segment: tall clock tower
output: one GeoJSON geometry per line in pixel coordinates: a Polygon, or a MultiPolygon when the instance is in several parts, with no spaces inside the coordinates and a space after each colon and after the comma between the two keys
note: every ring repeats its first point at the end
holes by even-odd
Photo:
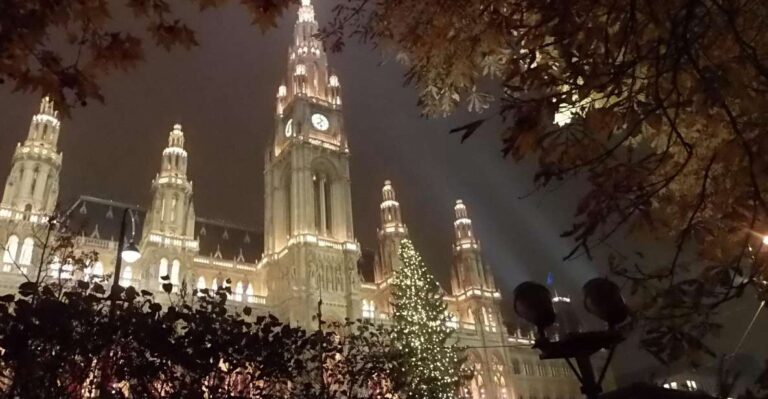
{"type": "Polygon", "coordinates": [[[323,319],[327,321],[342,321],[346,318],[356,319],[360,316],[358,261],[361,252],[353,234],[349,164],[349,150],[343,124],[339,78],[329,70],[322,42],[315,37],[318,27],[310,0],[302,0],[289,53],[285,79],[278,89],[273,144],[267,149],[265,171],[265,253],[260,266],[267,269],[269,285],[268,301],[281,319],[307,327],[316,326],[314,318],[320,302],[323,319]]]}

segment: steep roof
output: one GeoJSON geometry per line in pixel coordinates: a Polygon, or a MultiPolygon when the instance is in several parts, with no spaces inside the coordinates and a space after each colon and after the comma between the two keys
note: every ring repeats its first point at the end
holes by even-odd
{"type": "Polygon", "coordinates": [[[261,257],[263,250],[263,233],[254,229],[236,225],[232,223],[198,217],[195,226],[195,237],[199,240],[200,250],[200,255],[230,260],[235,259],[242,262],[256,263],[261,257]]]}
{"type": "MultiPolygon", "coordinates": [[[[255,229],[229,222],[197,217],[195,225],[195,238],[199,241],[200,255],[230,260],[254,263],[258,261],[263,251],[263,233],[255,229]]],[[[94,238],[109,240],[115,240],[119,237],[120,221],[124,209],[131,209],[136,217],[135,230],[135,236],[138,240],[142,235],[142,230],[147,210],[140,206],[107,199],[83,195],[78,198],[65,212],[71,230],[75,233],[94,238]]]]}

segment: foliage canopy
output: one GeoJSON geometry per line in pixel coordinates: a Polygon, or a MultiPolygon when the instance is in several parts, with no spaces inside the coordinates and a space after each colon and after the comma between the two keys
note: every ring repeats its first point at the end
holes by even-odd
{"type": "Polygon", "coordinates": [[[575,245],[568,257],[609,252],[611,269],[628,282],[645,334],[644,347],[663,361],[677,360],[683,355],[709,352],[701,340],[720,329],[713,317],[721,304],[741,295],[748,286],[764,292],[766,273],[762,236],[768,233],[768,116],[768,33],[764,23],[768,16],[768,2],[757,0],[476,0],[457,2],[434,0],[353,0],[337,5],[335,21],[323,32],[337,50],[349,35],[372,42],[407,66],[406,80],[419,88],[419,103],[427,116],[452,114],[462,103],[471,111],[485,112],[482,118],[454,130],[467,138],[476,133],[490,118],[502,121],[501,146],[505,157],[537,159],[536,188],[555,187],[572,178],[588,182],[588,190],[579,200],[572,227],[563,234],[573,239],[575,245]],[[640,244],[620,251],[611,246],[617,233],[647,238],[663,245],[648,256],[634,255],[640,244]]]}

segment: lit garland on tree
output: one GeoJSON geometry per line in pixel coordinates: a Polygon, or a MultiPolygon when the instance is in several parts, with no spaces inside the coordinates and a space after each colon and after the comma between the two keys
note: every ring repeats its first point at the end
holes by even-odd
{"type": "Polygon", "coordinates": [[[428,270],[410,240],[405,239],[400,243],[399,255],[403,266],[396,272],[393,284],[393,305],[394,341],[403,354],[408,383],[405,389],[406,397],[415,399],[454,398],[462,382],[464,374],[458,348],[449,342],[454,332],[448,325],[449,317],[440,287],[428,270]]]}

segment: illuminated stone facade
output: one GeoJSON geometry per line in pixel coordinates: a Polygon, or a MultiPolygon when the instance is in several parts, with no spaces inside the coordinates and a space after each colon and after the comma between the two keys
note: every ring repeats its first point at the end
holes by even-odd
{"type": "MultiPolygon", "coordinates": [[[[72,227],[81,233],[76,240],[79,250],[97,250],[101,259],[85,271],[74,271],[58,264],[47,267],[45,273],[77,278],[83,273],[99,276],[111,273],[116,255],[116,239],[124,209],[131,209],[137,217],[133,236],[143,255],[135,264],[124,264],[120,283],[158,292],[166,275],[177,291],[184,283],[190,288],[217,288],[229,282],[232,292],[229,301],[233,307],[249,306],[261,314],[271,312],[292,323],[312,328],[320,299],[324,320],[370,318],[387,324],[390,313],[390,282],[400,265],[397,253],[400,241],[409,234],[392,183],[383,184],[377,247],[373,262],[374,281],[364,281],[360,274],[361,250],[353,231],[349,158],[350,151],[343,123],[340,80],[329,69],[325,51],[314,35],[319,31],[312,5],[303,0],[289,51],[285,80],[278,88],[273,141],[266,151],[264,229],[260,231],[195,216],[192,184],[187,175],[189,155],[184,148],[184,132],[178,123],[170,130],[167,147],[161,151],[160,171],[151,183],[152,200],[147,208],[84,195],[65,210],[72,227]]],[[[499,308],[501,298],[488,265],[483,261],[480,242],[474,233],[467,206],[459,200],[454,206],[455,218],[451,286],[446,298],[459,345],[469,347],[467,361],[477,372],[465,395],[472,398],[559,399],[580,397],[578,384],[565,362],[541,361],[531,348],[531,334],[518,329],[511,335],[503,325],[499,308]]],[[[5,244],[0,284],[3,291],[15,291],[23,275],[36,272],[49,214],[57,203],[62,157],[57,151],[60,123],[52,102],[46,98],[33,118],[26,141],[16,149],[0,206],[0,241],[5,244]]]]}

